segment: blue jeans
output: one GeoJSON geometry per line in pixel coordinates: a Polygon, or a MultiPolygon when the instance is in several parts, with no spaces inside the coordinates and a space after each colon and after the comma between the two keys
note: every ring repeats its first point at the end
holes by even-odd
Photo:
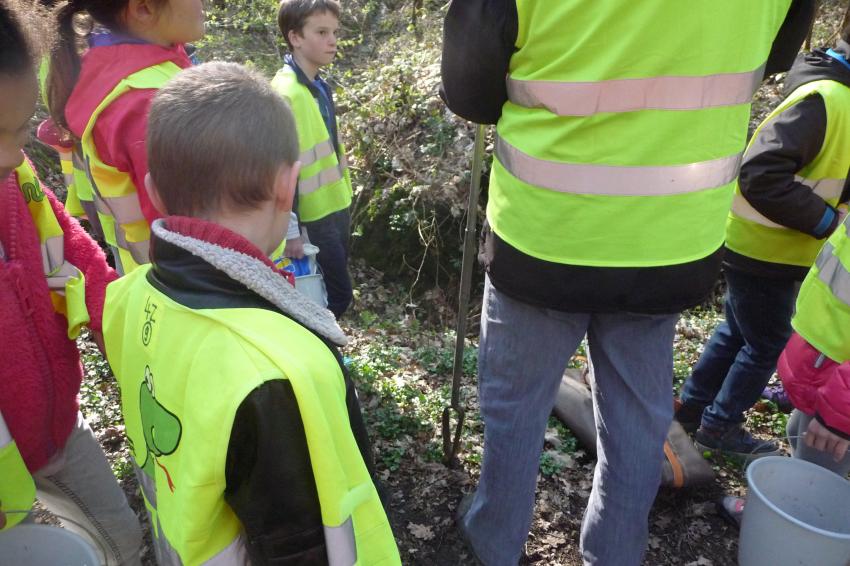
{"type": "Polygon", "coordinates": [[[725,305],[726,320],[717,327],[681,392],[681,400],[686,403],[705,406],[701,423],[708,428],[725,429],[744,421],[744,412],[755,404],[776,368],[776,363],[792,332],[790,322],[800,284],[790,279],[769,279],[737,271],[727,270],[726,277],[728,288],[725,305]]]}
{"type": "Polygon", "coordinates": [[[307,234],[310,242],[319,248],[317,262],[321,268],[328,296],[328,307],[338,320],[348,308],[353,297],[352,285],[348,271],[350,228],[350,211],[346,208],[314,222],[302,223],[307,229],[307,234]]]}
{"type": "Polygon", "coordinates": [[[485,287],[479,361],[479,396],[485,427],[484,455],[479,485],[462,525],[479,558],[488,566],[517,565],[532,519],[538,470],[545,431],[565,367],[586,333],[589,341],[594,379],[593,396],[597,433],[597,461],[591,494],[582,524],[581,549],[585,564],[626,566],[641,564],[648,537],[647,518],[660,483],[664,441],[672,418],[672,344],[677,315],[662,315],[565,313],[532,306],[503,295],[486,280],[485,287]]]}

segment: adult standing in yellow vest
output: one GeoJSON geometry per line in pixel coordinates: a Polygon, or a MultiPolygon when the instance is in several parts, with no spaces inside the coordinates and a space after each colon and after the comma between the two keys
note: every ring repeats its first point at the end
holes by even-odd
{"type": "Polygon", "coordinates": [[[546,426],[564,368],[586,333],[595,381],[593,392],[598,438],[598,460],[580,539],[585,564],[628,565],[641,563],[647,540],[647,516],[661,478],[663,444],[672,416],[672,342],[678,313],[709,295],[720,265],[725,222],[745,141],[751,97],[766,71],[777,68],[770,44],[797,52],[813,10],[811,3],[786,0],[691,2],[545,2],[534,0],[468,0],[452,3],[446,20],[443,65],[443,94],[452,111],[478,122],[497,122],[483,255],[487,271],[479,359],[479,394],[485,426],[484,456],[478,489],[459,509],[460,528],[480,560],[487,565],[516,565],[531,523],[539,456],[546,426]]]}
{"type": "MultiPolygon", "coordinates": [[[[328,307],[338,320],[347,309],[353,297],[348,266],[352,188],[343,144],[339,139],[336,115],[331,88],[319,74],[320,69],[332,63],[335,57],[340,11],[337,0],[283,0],[279,7],[278,24],[290,51],[285,57],[283,68],[273,77],[272,86],[290,103],[298,129],[300,158],[302,164],[294,210],[311,243],[320,248],[317,261],[322,270],[328,295],[328,307]]],[[[300,258],[303,254],[300,238],[288,242],[284,255],[300,258]]]]}
{"type": "Polygon", "coordinates": [[[91,185],[91,196],[106,242],[111,248],[117,271],[123,274],[148,261],[150,223],[159,216],[144,191],[144,179],[147,172],[147,158],[145,147],[148,108],[155,91],[182,69],[192,65],[183,44],[203,37],[204,15],[202,0],[70,0],[58,6],[58,16],[61,41],[52,58],[48,80],[48,100],[51,113],[56,123],[74,136],[82,149],[83,165],[91,185]],[[80,18],[88,18],[94,25],[93,31],[84,37],[79,36],[80,26],[75,24],[80,18]],[[81,56],[77,47],[82,40],[90,47],[81,56]]]}
{"type": "Polygon", "coordinates": [[[158,92],[151,107],[148,144],[151,198],[167,216],[152,225],[153,264],[141,267],[109,287],[103,325],[107,356],[121,388],[122,408],[136,470],[153,526],[159,564],[265,564],[394,565],[401,564],[390,526],[373,481],[370,448],[353,384],[346,375],[336,348],[347,340],[331,314],[297,292],[268,257],[286,232],[299,170],[297,138],[293,117],[284,101],[263,78],[236,64],[212,63],[186,70],[158,92]]]}
{"type": "Polygon", "coordinates": [[[696,430],[695,440],[700,448],[742,457],[778,454],[777,444],[755,438],[743,427],[744,413],[756,402],[774,372],[780,354],[791,334],[791,322],[797,290],[827,236],[833,232],[843,214],[836,208],[850,198],[850,186],[847,181],[850,157],[850,50],[850,28],[833,49],[820,49],[799,57],[785,80],[788,96],[757,128],[747,148],[727,225],[724,270],[728,288],[725,305],[726,320],[717,327],[681,391],[681,404],[675,415],[687,430],[696,430]]]}

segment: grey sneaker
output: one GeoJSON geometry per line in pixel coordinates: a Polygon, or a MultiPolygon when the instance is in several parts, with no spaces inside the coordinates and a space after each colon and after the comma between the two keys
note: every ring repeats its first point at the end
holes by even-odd
{"type": "Polygon", "coordinates": [[[768,456],[779,455],[780,451],[778,446],[775,442],[757,439],[740,424],[724,429],[712,429],[702,426],[697,430],[694,437],[697,448],[702,451],[708,451],[747,460],[768,456]]]}

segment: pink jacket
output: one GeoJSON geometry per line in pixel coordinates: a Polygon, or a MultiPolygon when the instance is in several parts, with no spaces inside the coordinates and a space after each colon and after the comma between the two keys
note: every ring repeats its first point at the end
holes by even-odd
{"type": "MultiPolygon", "coordinates": [[[[53,309],[43,269],[39,238],[14,173],[0,183],[0,242],[3,252],[0,256],[0,409],[30,471],[39,470],[64,445],[75,421],[78,405],[77,397],[82,377],[82,370],[76,344],[67,337],[67,320],[53,309]]],[[[100,248],[65,210],[53,194],[44,190],[64,233],[65,258],[84,274],[87,307],[93,329],[100,330],[106,285],[116,277],[100,248]]]]}
{"type": "MultiPolygon", "coordinates": [[[[95,109],[120,81],[132,74],[143,69],[169,60],[184,69],[192,65],[182,45],[167,48],[150,44],[120,43],[115,45],[90,48],[82,57],[82,65],[78,81],[67,103],[65,114],[69,127],[76,137],[81,137],[95,109]]],[[[145,140],[149,107],[156,90],[152,89],[130,90],[115,100],[100,114],[93,131],[95,146],[103,162],[129,174],[136,188],[142,212],[149,223],[160,216],[148,197],[144,185],[144,179],[148,170],[145,140]]]]}
{"type": "Polygon", "coordinates": [[[815,367],[821,353],[798,334],[794,332],[778,362],[778,371],[790,399],[796,408],[809,415],[813,415],[823,424],[838,434],[850,437],[850,361],[840,363],[824,357],[819,366],[815,367]]]}

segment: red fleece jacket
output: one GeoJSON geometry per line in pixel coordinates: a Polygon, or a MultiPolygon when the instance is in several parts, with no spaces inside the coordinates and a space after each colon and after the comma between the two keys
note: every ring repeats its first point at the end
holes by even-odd
{"type": "MultiPolygon", "coordinates": [[[[19,187],[16,174],[0,182],[0,243],[4,252],[0,261],[0,409],[30,471],[39,470],[64,445],[74,424],[78,407],[77,397],[82,377],[82,370],[76,343],[67,337],[67,320],[53,309],[42,264],[42,257],[37,231],[19,187]]],[[[106,285],[116,277],[100,248],[65,210],[53,194],[44,189],[64,234],[64,257],[84,274],[86,301],[92,329],[100,330],[106,285]]]]}
{"type": "Polygon", "coordinates": [[[796,408],[807,414],[815,417],[834,432],[850,439],[850,360],[835,361],[828,358],[819,359],[822,354],[795,331],[779,358],[777,370],[790,399],[796,408]]]}
{"type": "MultiPolygon", "coordinates": [[[[150,44],[119,44],[91,48],[83,55],[80,76],[66,106],[65,117],[72,132],[76,137],[81,137],[94,110],[121,80],[138,71],[169,60],[184,69],[192,65],[182,45],[168,48],[150,44]]],[[[142,212],[149,223],[160,216],[152,204],[144,187],[144,178],[148,171],[146,149],[145,145],[148,113],[155,89],[130,90],[115,100],[100,114],[93,131],[94,143],[99,156],[103,162],[129,174],[137,190],[142,212]]]]}

